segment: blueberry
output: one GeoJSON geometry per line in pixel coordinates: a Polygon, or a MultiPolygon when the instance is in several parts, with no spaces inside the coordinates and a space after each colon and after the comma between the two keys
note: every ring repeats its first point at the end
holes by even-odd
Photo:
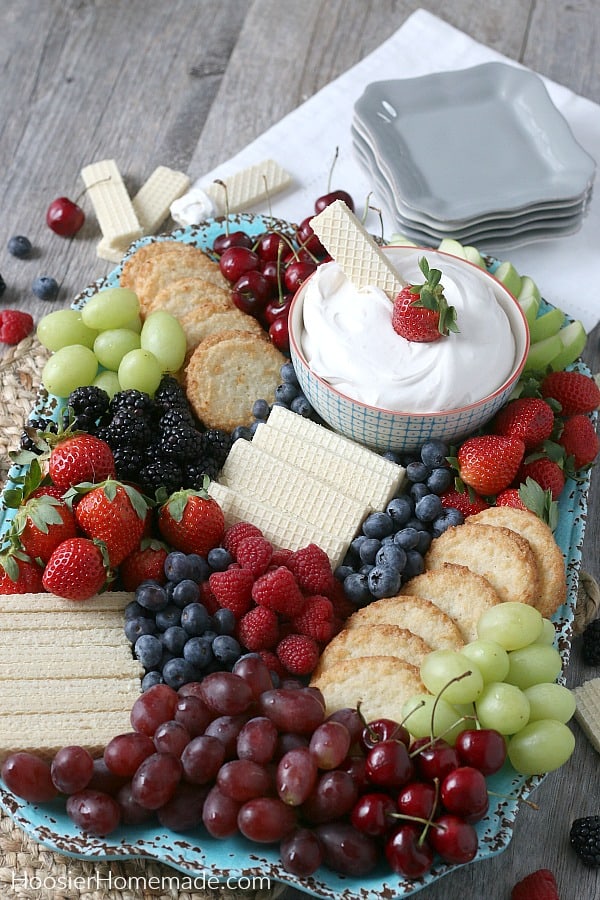
{"type": "Polygon", "coordinates": [[[253,421],[248,428],[249,434],[252,438],[262,423],[258,420],[253,421]]]}
{"type": "Polygon", "coordinates": [[[164,572],[168,580],[177,583],[182,580],[190,577],[190,567],[187,555],[180,551],[173,551],[167,555],[164,564],[164,572]]]}
{"type": "Polygon", "coordinates": [[[262,421],[266,421],[269,415],[270,411],[270,407],[265,399],[257,399],[254,403],[252,409],[252,414],[256,420],[262,421]]]}
{"type": "Polygon", "coordinates": [[[54,278],[47,276],[41,276],[34,280],[32,284],[32,291],[36,297],[44,301],[50,302],[55,300],[57,298],[59,290],[59,286],[57,282],[54,278]]]}
{"type": "Polygon", "coordinates": [[[239,425],[231,432],[231,437],[232,443],[239,439],[243,439],[248,440],[251,438],[251,435],[248,427],[239,425]]]}
{"type": "Polygon", "coordinates": [[[212,649],[215,659],[226,665],[231,665],[239,658],[241,651],[241,647],[237,640],[230,635],[225,634],[216,636],[212,643],[212,649]]]}
{"type": "Polygon", "coordinates": [[[147,673],[144,677],[141,682],[141,686],[142,692],[146,691],[157,684],[161,684],[164,683],[163,677],[160,671],[154,670],[147,673]]]}
{"type": "Polygon", "coordinates": [[[383,452],[382,457],[385,459],[398,465],[402,464],[401,463],[401,458],[399,454],[391,450],[383,452]]]}
{"type": "Polygon", "coordinates": [[[163,609],[167,606],[168,602],[167,594],[163,587],[157,582],[147,581],[139,585],[136,591],[136,599],[139,605],[153,612],[163,609]]]}
{"type": "Polygon", "coordinates": [[[160,631],[164,631],[173,626],[179,625],[181,618],[181,608],[174,604],[168,604],[164,609],[157,612],[156,617],[156,625],[160,631]]]}
{"type": "Polygon", "coordinates": [[[347,576],[344,582],[344,592],[347,598],[354,604],[358,606],[364,605],[372,599],[369,589],[367,576],[356,573],[347,576]]]}
{"type": "Polygon", "coordinates": [[[183,649],[184,659],[199,669],[204,669],[213,660],[212,641],[204,635],[191,637],[186,643],[183,649]]]}
{"type": "Polygon", "coordinates": [[[178,657],[170,660],[165,664],[162,673],[164,682],[175,690],[178,690],[182,685],[195,680],[197,673],[195,667],[185,659],[178,657]]]}
{"type": "Polygon", "coordinates": [[[422,461],[415,461],[409,463],[406,468],[406,476],[409,481],[414,483],[421,482],[425,482],[428,477],[429,477],[430,471],[429,467],[425,465],[422,461]]]}
{"type": "Polygon", "coordinates": [[[424,562],[422,554],[417,549],[407,550],[407,558],[405,568],[403,574],[405,578],[410,578],[421,574],[424,570],[424,562]]]}
{"type": "Polygon", "coordinates": [[[298,394],[298,387],[293,384],[284,382],[276,387],[274,395],[275,400],[289,406],[298,394]]]}
{"type": "Polygon", "coordinates": [[[419,533],[414,527],[406,527],[397,531],[394,537],[394,543],[399,547],[406,551],[411,550],[417,547],[419,539],[419,533]]]}
{"type": "Polygon", "coordinates": [[[446,443],[438,439],[431,439],[424,444],[421,448],[421,459],[423,463],[431,469],[447,465],[447,458],[449,454],[449,449],[446,443]]]}
{"type": "Polygon", "coordinates": [[[214,627],[219,635],[232,635],[236,626],[236,620],[232,610],[225,608],[219,608],[213,614],[212,619],[214,627]]]}
{"type": "Polygon", "coordinates": [[[288,383],[295,385],[298,385],[298,381],[296,373],[293,364],[290,362],[286,362],[281,366],[280,371],[280,375],[283,382],[288,383]]]}
{"type": "Polygon", "coordinates": [[[362,528],[363,534],[370,538],[376,538],[380,540],[387,535],[391,534],[395,531],[394,523],[390,515],[384,512],[374,512],[369,515],[363,523],[362,528]]]}
{"type": "Polygon", "coordinates": [[[430,547],[432,539],[432,535],[428,530],[418,531],[418,542],[415,550],[424,555],[430,547]]]}
{"type": "Polygon", "coordinates": [[[446,466],[447,467],[438,467],[433,469],[426,483],[431,492],[440,495],[450,488],[454,481],[454,474],[453,470],[446,466]]]}
{"type": "Polygon", "coordinates": [[[213,571],[225,571],[233,561],[231,554],[224,547],[218,547],[211,549],[207,555],[207,561],[209,568],[213,571]]]}
{"type": "Polygon", "coordinates": [[[132,619],[142,616],[143,617],[148,617],[149,613],[148,610],[144,609],[138,602],[134,600],[128,603],[124,611],[124,616],[125,620],[132,619]]]}
{"type": "Polygon", "coordinates": [[[125,622],[124,631],[127,638],[133,645],[141,635],[148,634],[156,634],[157,629],[155,621],[152,618],[139,617],[129,619],[125,622]]]}
{"type": "Polygon", "coordinates": [[[401,573],[390,566],[382,566],[376,565],[368,575],[368,583],[371,594],[376,599],[393,596],[398,593],[401,585],[401,573]]]}
{"type": "Polygon", "coordinates": [[[181,619],[181,625],[190,636],[198,636],[204,634],[211,622],[210,617],[205,607],[200,603],[192,603],[183,608],[181,619]]]}
{"type": "Polygon", "coordinates": [[[334,577],[341,582],[343,582],[347,576],[351,575],[354,570],[353,566],[346,564],[341,564],[335,569],[334,573],[334,577]]]}
{"type": "Polygon", "coordinates": [[[418,482],[411,485],[410,491],[410,495],[416,505],[422,498],[430,493],[428,486],[422,482],[418,482]]]}
{"type": "Polygon", "coordinates": [[[7,248],[10,254],[18,258],[26,258],[30,256],[32,252],[32,245],[30,241],[26,236],[21,235],[17,235],[10,238],[7,245],[7,248]]]}
{"type": "Polygon", "coordinates": [[[163,646],[159,638],[154,635],[148,634],[142,634],[135,643],[134,648],[135,656],[146,670],[156,669],[160,663],[163,651],[163,646]]]}
{"type": "Polygon", "coordinates": [[[313,416],[314,410],[312,406],[304,395],[299,395],[291,402],[290,407],[291,411],[305,418],[310,418],[313,416]]]}
{"type": "Polygon", "coordinates": [[[391,543],[392,544],[382,545],[376,556],[375,562],[376,566],[381,566],[394,568],[401,573],[403,572],[406,564],[406,552],[398,545],[391,543]]]}
{"type": "Polygon", "coordinates": [[[445,509],[440,516],[435,519],[432,524],[432,532],[434,537],[438,537],[440,535],[450,527],[453,527],[464,523],[464,516],[460,511],[451,507],[445,509]]]}
{"type": "Polygon", "coordinates": [[[200,596],[200,588],[196,582],[188,578],[177,583],[174,588],[172,594],[172,599],[174,604],[182,609],[192,603],[197,602],[200,596]]]}
{"type": "Polygon", "coordinates": [[[364,563],[370,564],[374,563],[376,555],[381,546],[381,542],[375,538],[367,538],[361,545],[359,552],[360,559],[364,563]]]}
{"type": "Polygon", "coordinates": [[[187,555],[188,573],[187,577],[198,584],[202,583],[208,579],[210,572],[207,560],[202,556],[196,553],[192,553],[187,555]]]}
{"type": "Polygon", "coordinates": [[[355,554],[359,558],[361,544],[367,539],[366,535],[362,534],[352,540],[349,550],[355,554]]]}
{"type": "Polygon", "coordinates": [[[167,628],[161,636],[161,640],[164,647],[176,656],[180,656],[189,637],[186,631],[179,625],[175,625],[167,628]]]}
{"type": "Polygon", "coordinates": [[[405,525],[413,515],[414,511],[414,505],[410,497],[405,495],[391,499],[385,510],[392,520],[396,528],[405,525]]]}
{"type": "Polygon", "coordinates": [[[359,568],[358,573],[362,575],[368,575],[374,567],[374,563],[375,562],[371,563],[364,564],[359,568]]]}
{"type": "Polygon", "coordinates": [[[416,503],[415,509],[415,513],[418,519],[424,522],[431,522],[442,514],[444,508],[441,500],[438,495],[429,493],[416,503]]]}

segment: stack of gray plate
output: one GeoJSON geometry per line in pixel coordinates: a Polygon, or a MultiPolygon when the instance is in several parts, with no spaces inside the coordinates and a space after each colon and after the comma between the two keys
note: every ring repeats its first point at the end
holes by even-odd
{"type": "Polygon", "coordinates": [[[354,150],[372,182],[375,196],[386,206],[400,232],[412,241],[433,247],[447,237],[482,249],[498,251],[537,240],[572,234],[579,229],[591,197],[596,165],[574,138],[567,122],[553,104],[542,80],[535,73],[496,61],[462,70],[437,73],[416,78],[371,83],[355,104],[352,131],[354,150]]]}

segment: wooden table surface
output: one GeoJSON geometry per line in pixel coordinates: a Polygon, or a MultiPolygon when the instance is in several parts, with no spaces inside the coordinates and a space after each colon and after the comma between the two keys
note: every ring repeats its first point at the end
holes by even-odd
{"type": "MultiPolygon", "coordinates": [[[[600,103],[600,6],[596,0],[560,3],[553,0],[346,0],[136,0],[0,0],[0,124],[0,248],[15,234],[27,234],[36,249],[30,261],[19,261],[0,249],[0,271],[8,287],[1,304],[31,311],[37,320],[50,309],[31,294],[31,281],[38,275],[53,275],[62,285],[60,299],[51,309],[67,304],[82,287],[109,271],[112,265],[96,259],[97,227],[92,214],[73,242],[50,233],[43,220],[48,203],[58,195],[76,196],[81,188],[79,173],[85,163],[107,157],[116,157],[130,191],[135,191],[157,165],[167,165],[197,176],[228,158],[391,35],[419,5],[491,47],[600,103]]],[[[600,813],[597,784],[598,756],[573,723],[577,738],[576,754],[561,770],[548,776],[534,796],[540,810],[521,807],[511,845],[501,856],[460,869],[418,895],[425,900],[456,898],[509,898],[512,883],[541,866],[555,871],[562,900],[590,900],[600,896],[597,871],[583,867],[568,846],[568,831],[574,817],[600,813]]],[[[583,569],[599,577],[598,540],[599,478],[595,474],[591,490],[583,569]]],[[[568,675],[570,686],[597,674],[581,664],[579,642],[575,640],[568,675]]],[[[594,372],[600,369],[598,327],[590,335],[585,355],[594,372]]],[[[291,143],[303,136],[290,134],[291,143]]]]}

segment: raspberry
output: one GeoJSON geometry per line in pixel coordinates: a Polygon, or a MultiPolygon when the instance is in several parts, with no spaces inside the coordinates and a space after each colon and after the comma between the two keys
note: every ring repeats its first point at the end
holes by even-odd
{"type": "Polygon", "coordinates": [[[299,614],[304,606],[305,599],[291,571],[284,566],[279,566],[278,568],[270,570],[256,580],[252,588],[252,597],[256,603],[288,617],[293,618],[299,614]]]}
{"type": "Polygon", "coordinates": [[[217,609],[221,608],[210,586],[208,581],[205,581],[200,584],[200,601],[205,607],[211,616],[217,609]]]}
{"type": "Polygon", "coordinates": [[[312,595],[307,597],[304,608],[300,614],[293,619],[292,624],[297,633],[308,636],[321,643],[328,642],[333,636],[335,630],[334,611],[331,601],[323,595],[312,595]]]}
{"type": "Polygon", "coordinates": [[[284,566],[289,567],[289,562],[294,554],[291,550],[283,548],[274,549],[271,559],[271,566],[284,566]]]}
{"type": "Polygon", "coordinates": [[[34,326],[32,315],[18,310],[6,309],[0,312],[0,342],[12,345],[15,345],[29,335],[32,331],[34,326]]]}
{"type": "Polygon", "coordinates": [[[540,869],[530,874],[514,885],[511,894],[511,900],[559,900],[558,888],[553,873],[547,869],[540,869]]]}
{"type": "Polygon", "coordinates": [[[241,643],[250,651],[255,651],[274,648],[279,639],[279,624],[277,614],[266,607],[256,606],[248,611],[240,620],[238,628],[238,637],[241,643]]]}
{"type": "Polygon", "coordinates": [[[258,654],[261,658],[271,673],[273,673],[280,678],[284,678],[288,674],[275,653],[269,650],[258,650],[258,654]]]}
{"type": "Polygon", "coordinates": [[[222,542],[224,547],[235,557],[237,552],[237,548],[240,542],[245,538],[251,536],[262,536],[261,530],[256,526],[248,522],[240,521],[229,527],[226,531],[222,542]]]}
{"type": "Polygon", "coordinates": [[[252,606],[252,590],[254,582],[252,574],[249,570],[232,566],[223,572],[214,572],[209,577],[209,585],[220,607],[229,608],[234,614],[236,619],[240,619],[252,606]]]}
{"type": "Polygon", "coordinates": [[[349,600],[345,593],[342,583],[335,578],[334,588],[329,598],[333,607],[335,617],[339,621],[344,622],[350,615],[356,611],[356,605],[349,600]]]}
{"type": "Polygon", "coordinates": [[[334,578],[328,556],[318,545],[312,543],[295,552],[287,565],[294,574],[301,589],[307,593],[329,596],[334,586],[334,578]]]}
{"type": "Polygon", "coordinates": [[[582,648],[583,660],[587,665],[596,666],[600,665],[600,619],[595,619],[588,624],[583,632],[582,641],[582,648]]]}
{"type": "Polygon", "coordinates": [[[280,641],[276,649],[277,656],[288,673],[300,676],[309,675],[316,667],[319,657],[319,648],[314,639],[308,636],[299,634],[290,634],[280,641]]]}
{"type": "Polygon", "coordinates": [[[244,538],[237,545],[236,559],[241,566],[250,570],[255,577],[263,574],[269,566],[271,561],[273,550],[271,543],[261,536],[255,535],[251,535],[244,538]]]}

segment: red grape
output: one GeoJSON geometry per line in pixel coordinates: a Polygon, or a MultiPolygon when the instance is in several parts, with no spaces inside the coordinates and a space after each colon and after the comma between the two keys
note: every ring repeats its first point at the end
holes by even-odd
{"type": "Polygon", "coordinates": [[[7,757],[2,766],[1,776],[7,788],[18,796],[32,803],[41,803],[50,801],[57,795],[58,791],[52,780],[50,766],[43,760],[33,754],[26,752],[17,752],[7,757]]]}
{"type": "Polygon", "coordinates": [[[132,798],[144,808],[156,810],[165,804],[173,795],[182,775],[182,765],[179,759],[169,754],[156,753],[144,760],[137,770],[132,780],[132,798]]]}
{"type": "Polygon", "coordinates": [[[82,831],[101,836],[107,835],[119,826],[121,819],[121,809],[117,801],[111,796],[100,791],[87,789],[68,796],[66,807],[67,813],[82,831]]]}

